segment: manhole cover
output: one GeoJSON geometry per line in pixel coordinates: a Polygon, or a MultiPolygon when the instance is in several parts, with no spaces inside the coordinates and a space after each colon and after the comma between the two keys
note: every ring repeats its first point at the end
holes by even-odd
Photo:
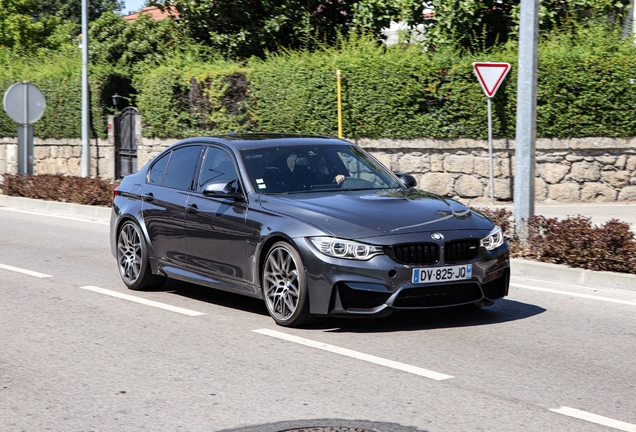
{"type": "Polygon", "coordinates": [[[286,421],[256,425],[246,426],[230,429],[225,429],[219,432],[427,432],[416,427],[404,426],[395,423],[391,423],[359,420],[333,419],[312,419],[310,420],[300,420],[286,421]]]}
{"type": "Polygon", "coordinates": [[[356,428],[348,427],[341,427],[327,426],[325,427],[312,427],[306,428],[288,429],[279,432],[377,432],[367,429],[356,428]]]}

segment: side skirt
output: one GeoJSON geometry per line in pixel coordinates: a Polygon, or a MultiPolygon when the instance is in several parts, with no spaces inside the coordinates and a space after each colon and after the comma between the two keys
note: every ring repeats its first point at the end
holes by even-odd
{"type": "Polygon", "coordinates": [[[157,262],[157,273],[174,279],[207,287],[240,294],[256,298],[262,298],[261,290],[257,287],[251,284],[221,279],[211,278],[192,271],[183,269],[168,265],[164,265],[157,262]]]}

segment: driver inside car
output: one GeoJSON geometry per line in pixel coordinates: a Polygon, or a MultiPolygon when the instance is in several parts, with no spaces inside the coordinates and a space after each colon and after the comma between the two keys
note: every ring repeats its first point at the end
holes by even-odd
{"type": "Polygon", "coordinates": [[[327,166],[325,158],[316,154],[312,151],[310,151],[307,157],[298,157],[295,162],[294,173],[298,176],[302,177],[303,183],[308,183],[312,185],[321,185],[333,183],[340,185],[344,182],[346,176],[339,174],[334,177],[331,175],[327,166]]]}

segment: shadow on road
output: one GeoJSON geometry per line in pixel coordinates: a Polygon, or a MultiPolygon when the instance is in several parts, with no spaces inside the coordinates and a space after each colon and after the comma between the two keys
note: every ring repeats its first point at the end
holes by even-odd
{"type": "Polygon", "coordinates": [[[503,299],[492,306],[480,309],[470,305],[456,307],[411,311],[404,311],[396,312],[386,318],[370,320],[334,319],[315,324],[312,328],[323,329],[330,332],[373,333],[404,331],[490,325],[526,319],[545,312],[545,309],[534,305],[511,300],[503,299]]]}
{"type": "Polygon", "coordinates": [[[209,288],[198,285],[172,279],[168,279],[160,290],[199,301],[246,312],[268,316],[268,314],[263,300],[221,290],[217,289],[209,288]]]}
{"type": "MultiPolygon", "coordinates": [[[[306,328],[331,332],[374,333],[404,331],[490,325],[526,319],[545,312],[544,308],[534,305],[512,300],[502,299],[492,306],[480,309],[470,305],[457,307],[410,311],[397,311],[385,318],[341,318],[323,317],[312,323],[306,328]]],[[[266,316],[268,315],[263,300],[179,281],[168,279],[161,291],[228,308],[266,316]]]]}

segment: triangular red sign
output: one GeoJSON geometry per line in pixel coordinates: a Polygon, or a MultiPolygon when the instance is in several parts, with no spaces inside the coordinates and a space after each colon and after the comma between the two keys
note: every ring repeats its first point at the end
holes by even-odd
{"type": "Polygon", "coordinates": [[[473,67],[474,71],[487,97],[493,97],[506,76],[510,70],[510,63],[482,63],[474,62],[473,67]]]}

